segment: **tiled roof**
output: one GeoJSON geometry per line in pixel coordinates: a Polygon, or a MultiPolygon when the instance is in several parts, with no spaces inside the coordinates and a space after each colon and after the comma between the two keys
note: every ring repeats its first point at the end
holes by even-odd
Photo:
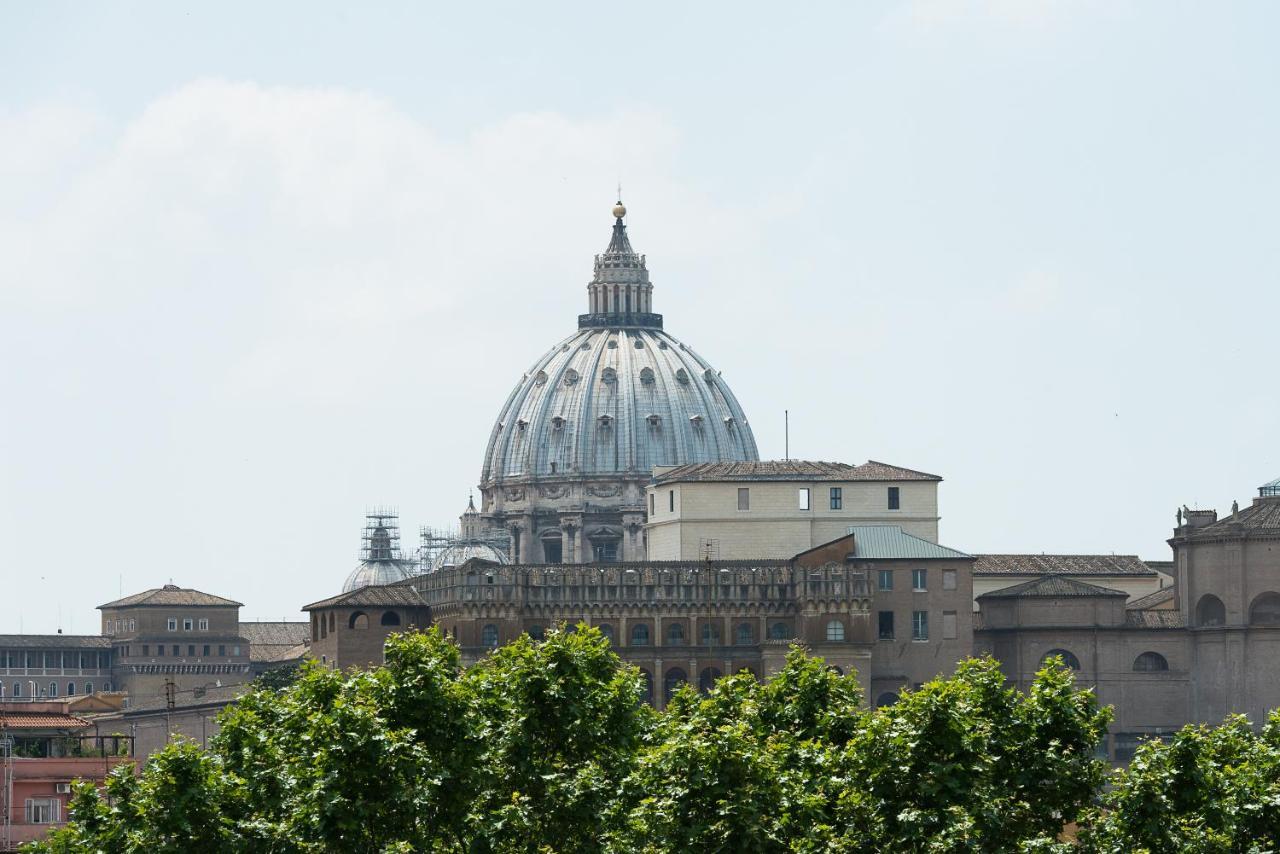
{"type": "Polygon", "coordinates": [[[261,621],[247,622],[241,621],[239,625],[239,635],[254,645],[292,645],[307,641],[310,636],[310,623],[306,621],[261,621]]]}
{"type": "MultiPolygon", "coordinates": [[[[174,703],[175,708],[211,705],[227,705],[253,688],[251,682],[232,685],[222,686],[213,685],[200,690],[182,689],[175,690],[174,703]]],[[[143,713],[167,708],[167,699],[161,695],[132,706],[123,712],[127,713],[143,713]]]]}
{"type": "Polygon", "coordinates": [[[740,481],[942,481],[940,476],[869,460],[860,466],[834,462],[791,460],[768,461],[753,461],[698,463],[681,465],[655,476],[655,483],[699,481],[705,482],[740,481]]]}
{"type": "Polygon", "coordinates": [[[1144,610],[1140,611],[1126,611],[1126,626],[1136,628],[1186,628],[1186,622],[1183,614],[1176,610],[1144,610]]]}
{"type": "Polygon", "coordinates": [[[0,635],[0,649],[73,649],[96,650],[110,649],[112,645],[110,637],[95,635],[67,635],[63,634],[41,635],[0,635]]]}
{"type": "Polygon", "coordinates": [[[329,607],[392,606],[421,606],[425,604],[414,588],[404,584],[396,584],[381,586],[367,586],[304,606],[303,611],[329,607]]]}
{"type": "Polygon", "coordinates": [[[1036,575],[1047,574],[1097,576],[1115,575],[1132,576],[1154,576],[1154,571],[1136,555],[989,554],[979,554],[973,570],[975,576],[988,575],[1036,575]]]}
{"type": "Polygon", "coordinates": [[[1020,598],[1104,597],[1128,597],[1125,592],[1083,582],[1061,575],[1045,575],[1040,578],[983,594],[977,599],[1020,598]]]}
{"type": "Polygon", "coordinates": [[[969,555],[909,534],[897,526],[872,526],[851,526],[847,529],[854,537],[854,557],[864,559],[970,559],[969,555]]]}
{"type": "Polygon", "coordinates": [[[208,606],[241,607],[242,603],[192,589],[178,587],[174,585],[165,585],[164,587],[151,589],[98,606],[99,609],[116,608],[130,606],[208,606]]]}
{"type": "Polygon", "coordinates": [[[1160,589],[1160,590],[1129,602],[1125,607],[1129,610],[1142,610],[1151,608],[1169,602],[1174,598],[1175,588],[1171,586],[1160,589]]]}
{"type": "Polygon", "coordinates": [[[1212,538],[1236,532],[1237,530],[1275,532],[1280,533],[1280,500],[1273,498],[1262,498],[1232,514],[1206,526],[1182,531],[1191,538],[1212,538]]]}
{"type": "Polygon", "coordinates": [[[1174,567],[1174,561],[1170,560],[1150,560],[1148,559],[1143,561],[1149,568],[1167,574],[1172,575],[1174,567]]]}
{"type": "Polygon", "coordinates": [[[299,660],[307,656],[310,648],[309,643],[300,643],[288,646],[278,645],[256,646],[250,645],[250,661],[258,663],[281,663],[299,660]]]}
{"type": "Polygon", "coordinates": [[[30,730],[49,729],[78,729],[89,726],[89,722],[82,718],[67,714],[49,713],[37,713],[14,710],[0,709],[0,729],[26,729],[30,730]]]}

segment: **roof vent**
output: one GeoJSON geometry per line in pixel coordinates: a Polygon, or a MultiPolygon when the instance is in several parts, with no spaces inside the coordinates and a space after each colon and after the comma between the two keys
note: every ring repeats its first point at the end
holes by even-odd
{"type": "Polygon", "coordinates": [[[731,416],[727,416],[722,420],[728,430],[733,430],[735,425],[735,418],[731,416]]]}
{"type": "Polygon", "coordinates": [[[709,384],[713,384],[716,380],[717,374],[714,370],[708,368],[704,371],[703,376],[704,380],[709,384]]]}
{"type": "Polygon", "coordinates": [[[518,430],[522,432],[525,430],[529,423],[524,419],[522,418],[517,420],[516,425],[518,430]]]}
{"type": "Polygon", "coordinates": [[[669,349],[666,342],[660,340],[658,345],[660,350],[665,350],[669,349]]]}
{"type": "Polygon", "coordinates": [[[634,342],[635,349],[643,349],[645,345],[642,339],[636,338],[634,342]]]}

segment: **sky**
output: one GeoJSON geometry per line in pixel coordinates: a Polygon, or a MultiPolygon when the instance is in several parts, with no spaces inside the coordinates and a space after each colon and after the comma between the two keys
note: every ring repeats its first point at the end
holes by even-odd
{"type": "Polygon", "coordinates": [[[749,416],[763,458],[784,456],[783,410],[789,410],[791,456],[856,463],[872,459],[941,474],[941,541],[966,552],[1111,552],[1165,560],[1177,506],[1226,509],[1280,474],[1280,396],[1275,369],[1280,271],[1280,53],[1273,48],[1280,7],[1272,3],[985,0],[822,3],[35,3],[0,0],[0,632],[97,632],[97,604],[170,581],[243,601],[242,619],[300,619],[299,606],[335,593],[356,562],[366,507],[396,505],[409,543],[420,524],[454,525],[477,481],[492,420],[528,365],[576,327],[594,255],[607,245],[616,185],[621,181],[633,246],[648,256],[656,311],[723,374],[749,416]]]}

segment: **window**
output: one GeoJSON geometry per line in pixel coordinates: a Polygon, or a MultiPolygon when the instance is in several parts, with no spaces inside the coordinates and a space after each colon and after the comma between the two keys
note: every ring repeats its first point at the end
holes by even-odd
{"type": "Polygon", "coordinates": [[[900,487],[893,486],[887,488],[887,506],[889,510],[896,510],[900,509],[900,487]]]}
{"type": "Polygon", "coordinates": [[[644,703],[651,704],[653,700],[653,692],[654,684],[652,674],[647,670],[642,668],[640,672],[642,676],[643,682],[640,692],[640,700],[644,703]]]}
{"type": "Polygon", "coordinates": [[[189,657],[194,657],[195,655],[196,646],[193,644],[189,644],[188,647],[188,653],[187,653],[189,657]]]}
{"type": "Polygon", "coordinates": [[[394,611],[385,611],[380,619],[380,624],[383,626],[397,626],[401,625],[401,619],[398,613],[394,611]]]}
{"type": "MultiPolygon", "coordinates": [[[[158,644],[156,650],[157,657],[163,657],[165,654],[165,646],[162,644],[158,644]]],[[[145,646],[144,651],[145,653],[145,646]]]]}
{"type": "Polygon", "coordinates": [[[498,645],[498,629],[496,625],[488,624],[483,627],[482,634],[482,645],[487,648],[496,648],[498,645]]]}
{"type": "Polygon", "coordinates": [[[183,618],[183,631],[191,631],[193,628],[193,620],[190,618],[183,618]]]}
{"type": "MultiPolygon", "coordinates": [[[[93,682],[86,682],[84,688],[85,694],[92,694],[94,689],[93,688],[93,682]]],[[[104,686],[104,690],[110,691],[110,684],[108,683],[104,686]]]]}
{"type": "Polygon", "coordinates": [[[616,541],[593,543],[593,553],[594,561],[599,563],[606,562],[616,562],[618,559],[618,542],[616,541]]]}
{"type": "Polygon", "coordinates": [[[882,591],[889,591],[893,590],[893,570],[889,569],[881,569],[878,574],[878,588],[882,591]]]}
{"type": "Polygon", "coordinates": [[[527,634],[532,640],[539,641],[543,640],[545,635],[545,629],[540,625],[535,624],[527,629],[527,634]]]}
{"type": "Polygon", "coordinates": [[[1200,599],[1196,609],[1196,623],[1200,626],[1220,626],[1226,624],[1225,606],[1219,598],[1211,594],[1206,594],[1200,599]]]}
{"type": "Polygon", "coordinates": [[[649,498],[649,512],[651,516],[655,515],[655,495],[652,493],[650,493],[649,498]]]}
{"type": "Polygon", "coordinates": [[[1167,659],[1158,653],[1149,651],[1141,654],[1134,660],[1133,669],[1136,672],[1163,672],[1169,670],[1169,665],[1167,659]]]}
{"type": "Polygon", "coordinates": [[[646,624],[637,624],[632,627],[630,642],[631,646],[648,646],[650,643],[650,627],[646,624]]]}
{"type": "Polygon", "coordinates": [[[749,623],[742,623],[737,626],[736,630],[735,641],[737,645],[750,645],[754,643],[754,633],[752,627],[749,623]]]}
{"type": "Polygon", "coordinates": [[[74,682],[69,682],[67,689],[67,696],[74,696],[76,692],[74,682]]]}
{"type": "Polygon", "coordinates": [[[210,644],[205,644],[202,648],[202,655],[207,658],[210,654],[210,644]]]}
{"type": "Polygon", "coordinates": [[[927,641],[929,636],[928,625],[928,612],[923,610],[913,611],[912,620],[912,641],[927,641]]]}
{"type": "Polygon", "coordinates": [[[57,798],[27,798],[25,802],[25,819],[28,824],[51,824],[60,822],[61,801],[57,798]]]}
{"type": "Polygon", "coordinates": [[[880,611],[878,614],[878,638],[881,640],[893,640],[895,636],[894,619],[894,612],[890,611],[880,611]]]}
{"type": "Polygon", "coordinates": [[[562,562],[563,556],[563,546],[561,538],[558,536],[542,540],[545,562],[551,564],[558,564],[562,562]]]}
{"type": "Polygon", "coordinates": [[[703,669],[699,675],[699,689],[700,693],[707,694],[713,689],[716,681],[721,678],[722,673],[717,667],[708,667],[703,669]]]}
{"type": "Polygon", "coordinates": [[[150,653],[148,644],[142,644],[142,654],[144,657],[149,656],[150,653]]]}
{"type": "Polygon", "coordinates": [[[669,490],[668,494],[669,512],[674,512],[674,490],[669,490]]]}
{"type": "Polygon", "coordinates": [[[927,588],[927,570],[923,569],[912,569],[912,584],[914,592],[924,592],[927,588]]]}
{"type": "Polygon", "coordinates": [[[167,618],[167,630],[172,632],[177,630],[177,618],[167,618]]]}
{"type": "Polygon", "coordinates": [[[810,488],[800,488],[798,491],[798,509],[802,511],[806,511],[810,510],[810,488]]]}
{"type": "Polygon", "coordinates": [[[17,698],[22,697],[21,688],[21,682],[14,682],[13,684],[12,697],[17,698]]]}
{"type": "Polygon", "coordinates": [[[943,639],[957,639],[957,611],[943,611],[943,639]]]}
{"type": "Polygon", "coordinates": [[[788,624],[781,622],[776,622],[770,626],[769,633],[770,640],[786,640],[794,636],[791,628],[788,624]]]}
{"type": "Polygon", "coordinates": [[[673,668],[667,671],[664,680],[664,699],[668,704],[676,691],[682,685],[687,683],[687,674],[680,668],[673,668]]]}
{"type": "Polygon", "coordinates": [[[704,644],[714,644],[719,642],[720,636],[719,628],[713,622],[703,622],[701,629],[701,642],[704,644]]]}
{"type": "Polygon", "coordinates": [[[838,620],[830,620],[826,626],[826,640],[833,642],[843,641],[845,638],[845,628],[843,623],[838,620]]]}
{"type": "Polygon", "coordinates": [[[893,692],[884,692],[877,697],[876,704],[876,708],[891,706],[895,704],[900,700],[899,695],[893,692]]]}
{"type": "Polygon", "coordinates": [[[957,589],[957,575],[955,570],[943,570],[943,590],[952,591],[957,589]]]}
{"type": "Polygon", "coordinates": [[[52,697],[58,697],[58,688],[56,682],[50,682],[48,688],[48,692],[47,696],[52,697]]]}
{"type": "Polygon", "coordinates": [[[830,509],[834,510],[838,510],[842,509],[842,488],[838,487],[830,487],[830,509]]]}
{"type": "Polygon", "coordinates": [[[201,618],[198,622],[198,629],[201,631],[207,631],[209,628],[209,620],[206,618],[201,618]]]}
{"type": "Polygon", "coordinates": [[[1254,600],[1250,608],[1249,621],[1251,625],[1262,625],[1273,626],[1280,625],[1280,594],[1269,592],[1258,595],[1254,600]]]}
{"type": "Polygon", "coordinates": [[[180,656],[180,645],[176,644],[172,644],[172,656],[176,657],[180,656]]]}
{"type": "Polygon", "coordinates": [[[1081,666],[1077,657],[1072,653],[1064,649],[1051,649],[1041,658],[1041,665],[1045,666],[1050,658],[1056,657],[1060,657],[1064,665],[1074,671],[1081,671],[1081,666]]]}
{"type": "Polygon", "coordinates": [[[685,639],[684,624],[676,622],[668,625],[666,633],[666,645],[671,646],[677,646],[684,645],[685,639]]]}
{"type": "Polygon", "coordinates": [[[130,632],[136,631],[136,619],[131,619],[128,621],[129,627],[130,632]]]}
{"type": "Polygon", "coordinates": [[[223,657],[226,655],[226,649],[225,645],[220,644],[218,647],[218,656],[223,657]]]}
{"type": "Polygon", "coordinates": [[[599,624],[597,627],[603,636],[613,645],[615,638],[615,633],[611,624],[599,624]]]}
{"type": "Polygon", "coordinates": [[[233,657],[239,657],[241,654],[241,647],[238,645],[233,645],[232,649],[232,653],[233,657]]]}
{"type": "Polygon", "coordinates": [[[749,488],[737,488],[737,509],[740,511],[749,511],[750,507],[750,493],[749,488]]]}

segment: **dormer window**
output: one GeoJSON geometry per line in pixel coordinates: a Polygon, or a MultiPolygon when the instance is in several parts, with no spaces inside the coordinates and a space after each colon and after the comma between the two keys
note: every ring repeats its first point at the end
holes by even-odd
{"type": "Polygon", "coordinates": [[[640,375],[640,380],[642,384],[648,385],[652,385],[655,381],[654,371],[650,367],[641,368],[640,375]]]}
{"type": "Polygon", "coordinates": [[[563,381],[566,386],[571,386],[577,383],[580,377],[577,371],[573,369],[566,370],[563,381]]]}
{"type": "Polygon", "coordinates": [[[650,414],[646,416],[646,420],[650,426],[655,427],[660,426],[661,422],[661,416],[654,414],[650,414]]]}
{"type": "Polygon", "coordinates": [[[552,417],[551,421],[552,425],[555,430],[559,430],[563,428],[566,422],[564,418],[558,415],[552,417]]]}
{"type": "Polygon", "coordinates": [[[611,367],[607,367],[602,371],[601,380],[606,384],[614,384],[617,380],[617,373],[615,369],[611,367]]]}
{"type": "Polygon", "coordinates": [[[703,416],[699,414],[690,415],[689,419],[690,423],[696,428],[702,427],[703,423],[703,416]]]}
{"type": "Polygon", "coordinates": [[[726,416],[723,420],[725,427],[730,431],[734,429],[736,423],[734,418],[731,416],[726,416]]]}
{"type": "Polygon", "coordinates": [[[601,427],[606,428],[610,428],[614,420],[611,415],[605,414],[599,416],[597,420],[601,427]]]}
{"type": "Polygon", "coordinates": [[[677,381],[683,385],[687,385],[690,380],[687,372],[682,368],[676,370],[675,376],[677,381]]]}
{"type": "Polygon", "coordinates": [[[528,422],[524,419],[518,419],[516,424],[518,431],[522,432],[528,427],[528,422]]]}

